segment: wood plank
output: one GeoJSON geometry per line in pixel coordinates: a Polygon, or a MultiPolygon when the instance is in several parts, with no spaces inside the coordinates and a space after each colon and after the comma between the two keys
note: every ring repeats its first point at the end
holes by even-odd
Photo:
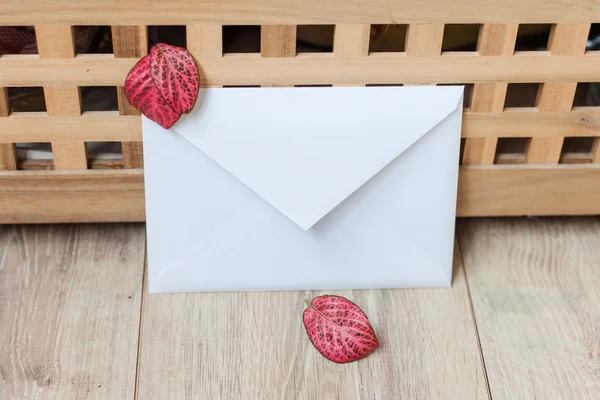
{"type": "MultiPolygon", "coordinates": [[[[14,143],[0,143],[0,170],[17,170],[17,159],[16,148],[14,143]]],[[[0,88],[0,120],[4,118],[9,116],[10,112],[10,107],[8,95],[8,88],[0,88]]]]}
{"type": "Polygon", "coordinates": [[[265,25],[261,27],[261,57],[296,57],[296,33],[297,29],[296,25],[265,25]]]}
{"type": "MultiPolygon", "coordinates": [[[[84,141],[100,142],[105,141],[119,141],[142,142],[141,119],[137,116],[123,116],[116,112],[87,112],[80,116],[49,117],[46,113],[15,113],[7,118],[0,118],[0,143],[57,141],[70,139],[84,141]]],[[[600,109],[591,107],[577,108],[571,112],[553,112],[549,113],[513,111],[494,113],[484,113],[464,112],[463,117],[462,138],[509,137],[558,137],[565,136],[582,137],[597,136],[600,129],[600,109]]]]}
{"type": "MultiPolygon", "coordinates": [[[[554,56],[583,55],[585,51],[591,24],[560,24],[552,26],[548,44],[548,51],[554,56]]],[[[569,111],[572,107],[577,85],[577,81],[572,82],[548,82],[541,85],[536,102],[539,111],[569,111]]],[[[555,164],[559,162],[564,139],[560,137],[552,138],[544,138],[532,137],[527,153],[527,162],[533,164],[555,164]]]]}
{"type": "Polygon", "coordinates": [[[304,300],[324,293],[318,292],[228,293],[205,293],[164,296],[145,294],[139,374],[139,398],[194,398],[255,399],[338,398],[342,399],[403,398],[456,398],[483,399],[487,396],[463,271],[456,251],[454,284],[450,289],[343,291],[335,293],[355,301],[367,313],[382,344],[380,348],[366,359],[342,368],[321,356],[311,345],[304,331],[301,314],[305,306],[304,300]],[[444,343],[441,357],[440,348],[435,343],[444,343]]]}
{"type": "MultiPolygon", "coordinates": [[[[518,24],[501,25],[491,24],[486,24],[481,27],[478,42],[478,53],[482,56],[507,56],[512,55],[514,51],[518,28],[518,24]]],[[[498,82],[496,83],[480,83],[474,85],[472,98],[470,108],[471,112],[503,112],[507,88],[507,82],[498,82]]],[[[496,153],[497,137],[492,137],[488,138],[466,139],[462,163],[466,165],[475,164],[493,164],[496,153]]]]}
{"type": "Polygon", "coordinates": [[[411,24],[408,28],[406,42],[406,54],[409,56],[433,56],[440,55],[442,46],[444,28],[444,24],[411,24]]]}
{"type": "Polygon", "coordinates": [[[459,225],[460,241],[492,397],[496,399],[512,398],[543,399],[557,398],[574,399],[597,399],[600,392],[600,377],[598,373],[600,341],[598,326],[600,319],[600,293],[597,289],[600,285],[600,218],[583,219],[495,219],[465,221],[459,225]]]}
{"type": "Polygon", "coordinates": [[[223,38],[222,33],[223,29],[221,25],[190,25],[186,27],[187,37],[187,49],[196,59],[200,65],[199,68],[202,68],[202,64],[200,60],[204,61],[207,58],[221,58],[223,54],[223,38]]]}
{"type": "Polygon", "coordinates": [[[596,0],[532,0],[525,2],[517,0],[506,0],[499,2],[492,0],[440,0],[433,2],[416,2],[409,0],[397,0],[393,2],[383,2],[379,0],[362,0],[359,4],[342,0],[307,0],[299,2],[292,0],[230,0],[226,3],[192,0],[179,0],[176,7],[150,0],[132,0],[125,2],[117,1],[104,4],[71,0],[57,0],[53,2],[37,2],[34,8],[31,3],[18,0],[5,0],[0,7],[0,25],[22,25],[46,23],[60,23],[72,25],[133,25],[142,22],[147,25],[181,25],[219,23],[230,25],[295,24],[369,23],[379,24],[410,23],[546,23],[550,21],[565,23],[595,22],[600,20],[600,8],[596,0]]]}
{"type": "MultiPolygon", "coordinates": [[[[114,54],[116,58],[140,58],[146,55],[148,51],[148,45],[147,28],[144,26],[112,26],[112,33],[114,54]]],[[[126,141],[122,143],[123,168],[143,168],[143,151],[141,142],[134,142],[126,141]]],[[[117,86],[117,97],[119,112],[120,115],[140,115],[139,111],[128,102],[123,86],[117,86]]]]}
{"type": "MultiPolygon", "coordinates": [[[[0,191],[5,195],[0,213],[0,223],[94,222],[143,221],[145,217],[143,170],[104,171],[100,170],[75,172],[39,171],[0,172],[0,191]]],[[[514,165],[480,166],[461,166],[459,175],[457,215],[466,217],[479,216],[536,215],[589,215],[600,214],[600,187],[596,184],[600,179],[600,166],[596,164],[575,165],[571,164],[554,166],[514,165]]]]}
{"type": "MultiPolygon", "coordinates": [[[[519,83],[563,81],[587,82],[600,81],[600,54],[589,54],[578,56],[551,56],[546,52],[534,52],[511,57],[481,56],[474,54],[451,54],[440,56],[408,57],[402,53],[376,53],[366,57],[349,59],[323,54],[308,53],[289,58],[285,57],[262,58],[258,55],[231,55],[218,59],[204,59],[201,64],[201,86],[216,85],[281,84],[288,85],[311,84],[390,84],[408,82],[443,83],[479,83],[510,82],[519,83]]],[[[131,68],[135,65],[137,59],[119,59],[109,55],[84,54],[72,59],[39,59],[33,55],[0,57],[0,86],[70,86],[117,86],[122,84],[131,68]]]]}
{"type": "Polygon", "coordinates": [[[591,156],[593,164],[594,163],[600,163],[600,137],[598,137],[593,139],[592,146],[592,151],[591,156]]]}
{"type": "Polygon", "coordinates": [[[2,287],[0,298],[0,368],[2,375],[0,399],[32,398],[81,399],[86,398],[132,399],[134,391],[143,270],[145,234],[143,225],[39,225],[35,226],[0,226],[0,280],[2,287]]]}
{"type": "Polygon", "coordinates": [[[364,57],[369,54],[370,34],[371,25],[367,24],[339,24],[335,26],[334,33],[334,38],[333,51],[335,57],[349,58],[364,57]]]}
{"type": "MultiPolygon", "coordinates": [[[[51,26],[36,26],[36,35],[40,59],[71,59],[75,57],[75,47],[72,26],[53,25],[51,26]]],[[[52,86],[44,85],[44,95],[48,116],[80,116],[82,111],[82,104],[80,91],[77,86],[52,86]]],[[[64,141],[57,141],[51,140],[55,169],[87,169],[87,154],[84,141],[80,140],[69,139],[64,141]]]]}
{"type": "Polygon", "coordinates": [[[75,171],[32,171],[0,172],[0,186],[2,194],[2,206],[0,210],[0,224],[13,223],[93,222],[130,222],[145,221],[145,212],[143,170],[112,170],[110,171],[97,170],[75,171]]]}
{"type": "Polygon", "coordinates": [[[500,216],[523,215],[592,215],[600,213],[600,187],[597,183],[600,178],[600,166],[591,164],[579,165],[539,166],[510,165],[461,167],[459,175],[457,215],[462,216],[500,216]]]}

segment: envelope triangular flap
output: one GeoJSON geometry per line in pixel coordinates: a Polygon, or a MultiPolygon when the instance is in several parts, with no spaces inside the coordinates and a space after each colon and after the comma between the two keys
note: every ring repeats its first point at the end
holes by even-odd
{"type": "Polygon", "coordinates": [[[172,129],[183,137],[303,229],[307,230],[389,163],[455,110],[462,98],[463,87],[377,87],[355,88],[236,88],[202,89],[196,106],[192,113],[183,117],[172,129]]]}

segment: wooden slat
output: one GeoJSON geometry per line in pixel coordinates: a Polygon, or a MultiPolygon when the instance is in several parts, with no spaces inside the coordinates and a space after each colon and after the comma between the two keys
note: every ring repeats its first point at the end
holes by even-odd
{"type": "MultiPolygon", "coordinates": [[[[486,24],[481,27],[478,42],[478,53],[482,56],[508,56],[512,54],[514,50],[518,28],[518,24],[502,25],[498,25],[486,24]]],[[[500,112],[503,110],[507,87],[507,82],[501,82],[497,83],[480,83],[474,85],[472,98],[470,108],[471,112],[500,112]]],[[[466,140],[465,145],[462,163],[467,165],[472,164],[493,164],[496,150],[497,138],[484,138],[470,139],[466,140]]]]}
{"type": "Polygon", "coordinates": [[[461,166],[459,177],[457,214],[464,217],[477,216],[545,215],[592,215],[600,213],[600,187],[597,183],[600,179],[600,166],[591,164],[581,165],[570,165],[556,166],[526,166],[522,165],[482,166],[461,166]]]}
{"type": "MultiPolygon", "coordinates": [[[[14,143],[0,143],[0,170],[17,170],[17,161],[16,148],[14,143]]],[[[2,119],[9,116],[10,112],[10,107],[7,88],[0,88],[0,124],[2,119]]]]}
{"type": "MultiPolygon", "coordinates": [[[[350,59],[320,54],[302,54],[295,57],[282,57],[262,58],[258,55],[232,55],[217,59],[207,59],[200,61],[201,85],[246,85],[250,82],[261,85],[274,84],[294,85],[301,84],[349,84],[366,83],[381,84],[400,83],[407,81],[430,83],[479,83],[502,82],[529,83],[533,82],[570,81],[587,82],[600,81],[600,54],[552,57],[545,52],[509,57],[483,56],[459,54],[439,56],[410,57],[388,53],[376,53],[366,57],[350,59]]],[[[42,85],[115,86],[122,84],[128,73],[138,59],[117,59],[110,55],[85,54],[72,59],[38,59],[34,56],[0,56],[0,86],[38,86],[42,85]]]]}
{"type": "Polygon", "coordinates": [[[106,3],[82,2],[75,0],[58,0],[50,2],[36,2],[35,7],[31,3],[20,0],[4,0],[0,8],[0,25],[26,25],[46,23],[60,23],[70,25],[134,25],[142,22],[147,25],[176,25],[207,24],[217,21],[227,25],[293,24],[326,24],[350,22],[382,24],[405,23],[547,23],[551,21],[560,23],[600,22],[600,9],[595,2],[588,0],[530,0],[525,2],[518,0],[504,0],[500,2],[491,0],[439,0],[434,2],[406,0],[397,0],[393,2],[385,2],[378,0],[363,0],[359,3],[342,0],[306,0],[302,1],[288,0],[230,0],[225,3],[219,2],[191,0],[179,0],[176,7],[150,0],[115,1],[106,3]]]}
{"type": "MultiPolygon", "coordinates": [[[[147,28],[138,26],[112,26],[112,34],[114,54],[115,58],[141,58],[147,54],[148,48],[147,28]]],[[[143,168],[143,150],[141,142],[136,142],[124,141],[122,144],[123,168],[143,168]]],[[[119,115],[140,115],[139,111],[129,104],[126,98],[123,86],[117,86],[117,96],[119,111],[119,115]]]]}
{"type": "MultiPolygon", "coordinates": [[[[98,222],[126,221],[143,221],[145,217],[143,175],[143,170],[97,171],[90,170],[69,173],[57,171],[38,171],[0,172],[0,188],[3,194],[8,194],[0,209],[0,223],[98,222]]],[[[600,164],[577,165],[552,166],[461,166],[459,176],[457,215],[462,217],[479,216],[536,215],[579,215],[600,214],[600,164]]]]}
{"type": "Polygon", "coordinates": [[[301,318],[305,300],[324,293],[316,292],[236,293],[205,293],[165,296],[145,294],[138,390],[140,399],[152,398],[203,399],[389,399],[414,398],[429,399],[441,397],[460,399],[485,399],[487,395],[468,298],[466,283],[459,255],[456,250],[454,282],[450,289],[344,291],[332,293],[344,296],[355,302],[365,311],[374,327],[382,346],[366,359],[346,368],[328,361],[315,350],[308,340],[301,318]],[[441,358],[439,348],[431,343],[452,343],[445,347],[441,358]],[[411,310],[409,318],[406,312],[407,305],[411,310]],[[156,379],[166,375],[172,379],[156,379]]]}
{"type": "MultiPolygon", "coordinates": [[[[584,54],[591,24],[574,24],[572,25],[554,25],[551,30],[548,45],[548,51],[554,56],[580,55],[584,54]]],[[[543,84],[538,93],[537,104],[538,110],[547,112],[558,111],[569,111],[573,104],[577,82],[549,82],[543,84]]],[[[559,162],[564,138],[541,138],[533,137],[527,153],[527,162],[533,164],[555,164],[559,162]]]]}
{"type": "Polygon", "coordinates": [[[261,57],[294,57],[296,54],[296,25],[265,25],[261,27],[261,57]]]}
{"type": "Polygon", "coordinates": [[[598,330],[600,294],[598,290],[600,286],[600,218],[565,219],[490,219],[466,221],[458,225],[459,237],[491,393],[493,399],[578,399],[596,400],[600,391],[600,376],[598,372],[598,350],[600,346],[600,336],[598,330]]]}
{"type": "Polygon", "coordinates": [[[592,163],[600,163],[600,137],[598,137],[593,139],[592,146],[592,151],[591,155],[592,163]]]}
{"type": "Polygon", "coordinates": [[[187,34],[187,49],[196,59],[202,69],[203,61],[207,58],[221,58],[223,53],[222,30],[222,26],[218,25],[189,25],[186,30],[187,34]]]}
{"type": "Polygon", "coordinates": [[[407,56],[433,56],[440,55],[442,46],[444,28],[444,24],[411,24],[408,28],[406,42],[406,52],[407,56]]]}
{"type": "Polygon", "coordinates": [[[145,234],[144,225],[70,225],[0,226],[0,279],[2,286],[0,297],[0,366],[2,373],[0,399],[44,398],[67,399],[133,399],[136,369],[143,272],[145,234]]]}
{"type": "MultiPolygon", "coordinates": [[[[0,143],[31,142],[46,142],[50,140],[75,140],[95,142],[115,141],[138,142],[142,141],[141,122],[140,117],[120,115],[116,112],[86,112],[81,116],[48,117],[46,113],[13,113],[9,118],[0,118],[0,143]]],[[[573,112],[557,112],[547,113],[512,111],[496,113],[488,113],[464,112],[463,117],[462,138],[525,137],[537,136],[549,138],[566,136],[581,137],[598,136],[600,129],[600,108],[576,108],[573,112]]]]}
{"type": "Polygon", "coordinates": [[[91,170],[73,172],[59,171],[30,171],[0,172],[0,186],[3,196],[0,212],[0,224],[13,223],[97,222],[130,222],[145,220],[143,169],[113,171],[91,170]]]}
{"type": "Polygon", "coordinates": [[[333,51],[335,57],[350,58],[364,57],[368,55],[370,39],[370,32],[371,26],[368,24],[339,24],[335,26],[334,33],[334,40],[333,51]]]}
{"type": "MultiPolygon", "coordinates": [[[[49,26],[36,26],[36,35],[40,59],[73,59],[75,55],[75,47],[72,27],[64,25],[53,25],[49,26]]],[[[78,87],[74,86],[57,87],[57,86],[44,85],[44,94],[48,116],[77,116],[81,114],[81,95],[78,87]]],[[[87,169],[87,154],[85,148],[85,142],[72,140],[58,141],[51,140],[54,161],[54,168],[66,170],[73,169],[87,169]]]]}

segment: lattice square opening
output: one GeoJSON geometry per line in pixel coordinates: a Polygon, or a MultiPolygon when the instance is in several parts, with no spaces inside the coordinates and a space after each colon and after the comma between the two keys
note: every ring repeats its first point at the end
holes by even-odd
{"type": "Polygon", "coordinates": [[[465,149],[466,139],[465,138],[461,138],[460,143],[460,149],[459,160],[459,164],[461,164],[462,166],[464,154],[465,149]]]}
{"type": "Polygon", "coordinates": [[[35,28],[32,26],[0,26],[0,56],[8,54],[38,54],[37,43],[35,33],[35,28]]]}
{"type": "Polygon", "coordinates": [[[332,52],[333,50],[334,33],[335,27],[334,25],[297,25],[296,42],[296,53],[321,53],[332,52]]]}
{"type": "Polygon", "coordinates": [[[51,144],[49,143],[39,142],[41,143],[16,143],[17,165],[17,170],[50,170],[54,169],[54,164],[51,144]]]}
{"type": "Polygon", "coordinates": [[[531,142],[531,138],[499,138],[497,144],[494,164],[522,164],[526,162],[526,157],[529,146],[531,142]]]}
{"type": "Polygon", "coordinates": [[[586,51],[599,51],[600,49],[600,23],[593,23],[595,24],[591,24],[590,33],[589,31],[588,40],[586,46],[586,51]]]}
{"type": "Polygon", "coordinates": [[[8,92],[10,108],[10,112],[46,112],[46,107],[43,87],[9,87],[8,92]]]}
{"type": "Polygon", "coordinates": [[[302,85],[296,85],[293,87],[299,88],[303,87],[305,88],[314,87],[312,88],[321,87],[332,87],[332,84],[304,84],[302,85]]]}
{"type": "Polygon", "coordinates": [[[476,52],[481,24],[447,24],[444,28],[444,32],[442,44],[442,52],[476,52]]]}
{"type": "Polygon", "coordinates": [[[110,86],[95,86],[91,87],[80,87],[81,98],[82,102],[82,112],[95,111],[118,111],[117,88],[110,86]]]}
{"type": "Polygon", "coordinates": [[[508,84],[504,108],[533,108],[537,106],[537,99],[540,83],[515,83],[511,84],[508,84]]]}
{"type": "Polygon", "coordinates": [[[234,53],[260,53],[261,49],[261,26],[248,26],[223,26],[223,54],[234,53]]]}
{"type": "Polygon", "coordinates": [[[563,146],[561,151],[560,162],[562,164],[571,164],[592,163],[592,151],[594,139],[593,137],[566,137],[563,142],[563,146]]]}
{"type": "Polygon", "coordinates": [[[383,25],[371,25],[370,34],[369,51],[370,53],[379,52],[405,52],[405,48],[408,25],[404,24],[387,24],[383,25]]]}
{"type": "Polygon", "coordinates": [[[595,107],[600,106],[600,83],[594,82],[584,82],[577,84],[573,105],[573,107],[595,107]]]}
{"type": "Polygon", "coordinates": [[[515,47],[515,51],[547,51],[549,37],[552,25],[550,24],[520,24],[518,30],[515,47]]]}
{"type": "Polygon", "coordinates": [[[164,43],[175,46],[186,48],[187,45],[186,26],[148,26],[148,51],[153,46],[159,43],[164,43]]]}
{"type": "Polygon", "coordinates": [[[76,54],[112,54],[113,52],[112,35],[111,26],[73,26],[73,34],[76,54]]]}
{"type": "Polygon", "coordinates": [[[257,88],[262,87],[259,85],[223,85],[223,88],[257,88]]]}
{"type": "Polygon", "coordinates": [[[122,142],[85,142],[88,164],[88,168],[93,169],[119,169],[123,168],[123,163],[122,142]]]}

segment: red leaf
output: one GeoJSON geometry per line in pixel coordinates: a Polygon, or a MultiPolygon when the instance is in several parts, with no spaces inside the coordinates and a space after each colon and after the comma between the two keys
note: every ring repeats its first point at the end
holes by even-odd
{"type": "Polygon", "coordinates": [[[199,83],[199,74],[197,66],[191,54],[186,50],[182,48],[161,43],[156,44],[158,45],[152,47],[150,54],[152,56],[151,61],[151,73],[154,83],[160,94],[169,106],[176,112],[180,114],[185,114],[190,112],[193,108],[198,95],[199,83]]]}
{"type": "Polygon", "coordinates": [[[151,55],[142,58],[132,69],[126,78],[124,90],[128,101],[145,116],[167,129],[174,125],[180,117],[180,114],[172,110],[158,92],[152,80],[150,72],[151,55]]]}
{"type": "Polygon", "coordinates": [[[303,319],[306,331],[312,343],[319,352],[328,359],[337,363],[346,363],[355,361],[366,357],[379,347],[379,342],[364,312],[354,303],[342,297],[329,295],[314,297],[309,308],[305,309],[303,319]]]}

